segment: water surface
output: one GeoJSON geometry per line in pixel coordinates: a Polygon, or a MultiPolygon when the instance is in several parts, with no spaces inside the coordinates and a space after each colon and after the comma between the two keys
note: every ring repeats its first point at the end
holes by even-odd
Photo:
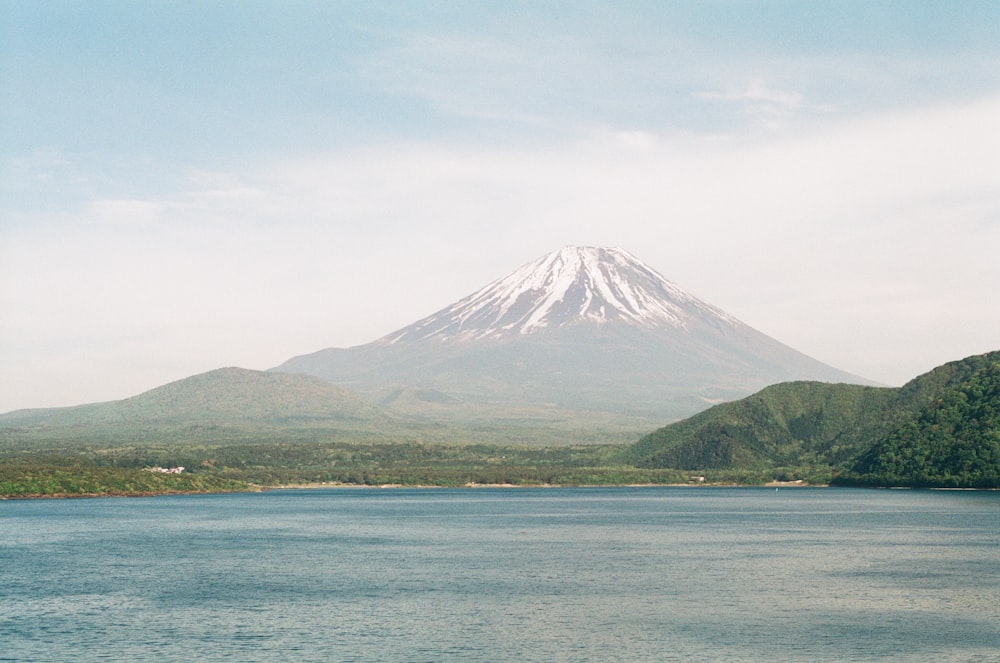
{"type": "Polygon", "coordinates": [[[660,487],[564,489],[331,489],[224,495],[0,502],[0,660],[31,661],[157,660],[162,661],[428,661],[455,660],[526,661],[691,661],[996,661],[1000,645],[1000,493],[994,492],[660,487]]]}

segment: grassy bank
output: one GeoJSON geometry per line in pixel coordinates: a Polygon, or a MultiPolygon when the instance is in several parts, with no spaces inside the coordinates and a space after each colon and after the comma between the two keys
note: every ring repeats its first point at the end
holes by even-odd
{"type": "Polygon", "coordinates": [[[5,453],[0,466],[0,497],[21,497],[155,494],[238,491],[289,485],[430,486],[453,487],[469,485],[575,485],[598,486],[649,484],[721,484],[762,485],[769,482],[801,479],[810,484],[827,484],[833,472],[828,468],[794,468],[693,471],[638,468],[622,461],[620,446],[584,446],[547,448],[485,445],[458,446],[393,443],[366,445],[338,443],[320,444],[273,443],[253,445],[144,446],[111,448],[81,447],[5,453]],[[185,467],[181,474],[150,473],[148,467],[185,467]]]}

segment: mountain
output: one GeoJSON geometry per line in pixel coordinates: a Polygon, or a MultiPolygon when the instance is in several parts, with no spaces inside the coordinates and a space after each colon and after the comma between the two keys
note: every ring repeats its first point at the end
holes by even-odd
{"type": "Polygon", "coordinates": [[[838,483],[857,485],[890,485],[1000,487],[1000,351],[950,362],[916,378],[900,388],[878,388],[855,385],[799,382],[776,384],[746,398],[716,406],[683,421],[668,425],[646,436],[630,447],[624,459],[640,467],[697,470],[744,468],[770,468],[820,464],[844,468],[838,483]]]}
{"type": "MultiPolygon", "coordinates": [[[[616,248],[567,247],[525,265],[438,312],[368,344],[345,349],[331,348],[292,358],[272,371],[313,375],[377,399],[404,388],[434,394],[433,417],[463,417],[491,421],[501,418],[533,418],[541,421],[626,426],[636,431],[692,414],[718,402],[739,398],[777,381],[800,380],[862,383],[866,381],[803,355],[691,295],[624,250],[616,248]]],[[[422,409],[410,398],[408,414],[419,415],[422,409]]]]}
{"type": "Polygon", "coordinates": [[[855,456],[862,445],[891,429],[892,423],[883,418],[890,405],[896,402],[896,390],[857,385],[810,382],[788,382],[770,386],[746,398],[717,405],[682,421],[661,428],[645,436],[630,448],[628,460],[640,467],[696,470],[783,466],[818,463],[831,465],[855,456]]]}
{"type": "Polygon", "coordinates": [[[688,294],[636,258],[617,248],[566,247],[526,265],[451,306],[386,337],[387,344],[427,341],[471,341],[491,338],[511,339],[573,327],[621,324],[647,330],[672,330],[694,328],[701,324],[713,327],[739,326],[735,319],[688,294]]]}
{"type": "Polygon", "coordinates": [[[63,408],[20,410],[0,415],[0,427],[7,430],[44,431],[46,437],[128,438],[159,441],[208,429],[210,433],[194,435],[196,439],[211,438],[215,434],[222,438],[235,431],[289,431],[299,428],[364,426],[385,418],[379,407],[347,390],[311,376],[273,373],[236,368],[222,368],[176,381],[123,400],[63,408]]]}
{"type": "Polygon", "coordinates": [[[838,478],[838,483],[849,485],[905,485],[921,487],[947,487],[1000,488],[1000,353],[995,353],[991,362],[963,380],[944,389],[914,417],[867,449],[848,470],[838,478]]]}

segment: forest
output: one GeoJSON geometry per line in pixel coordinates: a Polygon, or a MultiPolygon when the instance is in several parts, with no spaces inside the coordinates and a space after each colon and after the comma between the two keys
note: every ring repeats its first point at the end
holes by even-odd
{"type": "Polygon", "coordinates": [[[294,485],[435,486],[500,485],[628,485],[632,484],[757,485],[772,482],[795,482],[799,485],[1000,489],[1000,351],[945,364],[897,389],[811,382],[780,383],[743,399],[719,405],[655,431],[630,444],[592,442],[569,445],[428,442],[383,431],[267,428],[247,421],[236,427],[202,423],[98,429],[76,422],[66,426],[47,425],[21,415],[12,425],[0,428],[0,497],[118,495],[255,490],[294,485]],[[176,475],[151,471],[155,467],[185,469],[176,475]]]}

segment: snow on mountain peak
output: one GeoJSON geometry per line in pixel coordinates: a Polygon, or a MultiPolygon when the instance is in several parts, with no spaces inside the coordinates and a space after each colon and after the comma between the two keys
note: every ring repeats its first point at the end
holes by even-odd
{"type": "Polygon", "coordinates": [[[569,246],[531,262],[452,305],[385,338],[386,342],[412,341],[436,337],[442,339],[472,339],[529,334],[551,329],[584,323],[599,324],[616,321],[646,328],[685,328],[692,319],[710,317],[735,325],[735,319],[688,294],[636,258],[620,248],[583,247],[569,246]]]}

